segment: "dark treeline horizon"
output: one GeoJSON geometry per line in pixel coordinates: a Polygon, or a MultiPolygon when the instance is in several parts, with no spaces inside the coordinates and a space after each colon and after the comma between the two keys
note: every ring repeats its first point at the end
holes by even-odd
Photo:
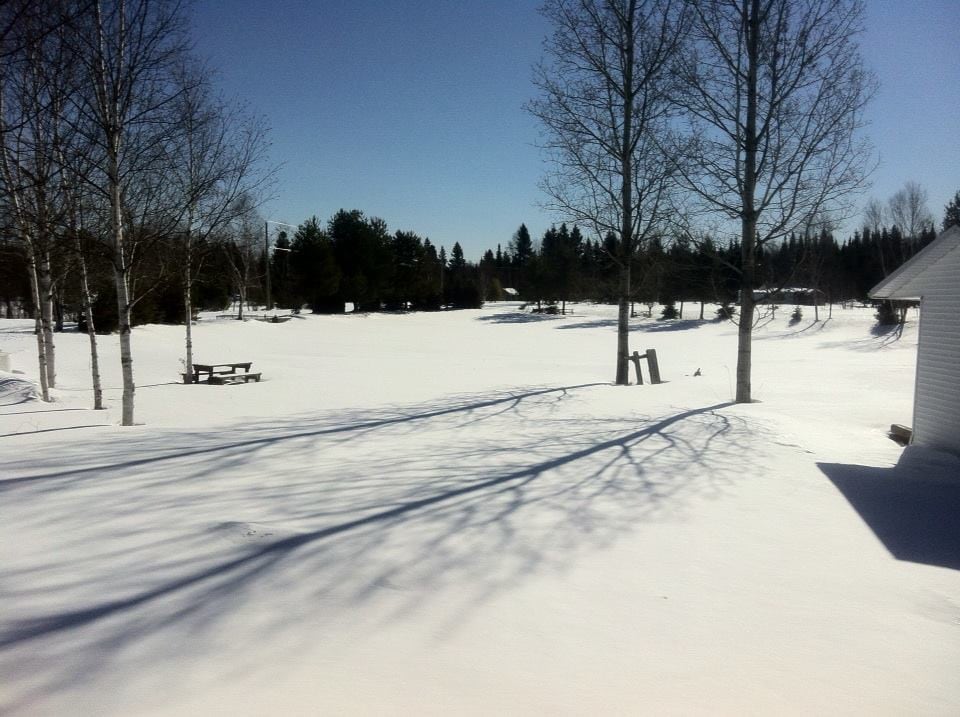
{"type": "MultiPolygon", "coordinates": [[[[758,257],[759,285],[766,289],[803,288],[819,293],[827,303],[868,299],[868,290],[936,237],[936,231],[930,225],[913,238],[906,238],[896,225],[875,230],[865,227],[842,242],[826,230],[807,236],[790,235],[779,243],[763,248],[758,257]]],[[[562,224],[547,229],[539,242],[533,242],[523,224],[505,248],[487,249],[478,266],[487,286],[514,288],[522,300],[550,304],[577,301],[617,303],[617,267],[611,256],[615,240],[611,235],[603,241],[584,239],[579,229],[562,224]]],[[[683,301],[725,304],[735,302],[740,288],[739,273],[740,243],[735,239],[723,244],[708,237],[699,241],[653,238],[634,254],[633,271],[636,279],[631,298],[636,302],[665,305],[683,301]]]]}
{"type": "MultiPolygon", "coordinates": [[[[578,227],[563,223],[550,227],[535,241],[523,223],[509,240],[485,251],[478,263],[467,261],[458,241],[448,250],[409,230],[389,231],[386,221],[356,210],[341,209],[324,224],[313,216],[290,233],[280,232],[274,240],[269,261],[273,290],[272,303],[278,309],[342,314],[351,303],[355,312],[477,308],[485,302],[516,298],[534,306],[564,312],[566,302],[617,303],[617,266],[610,254],[615,239],[586,239],[578,227]]],[[[793,235],[760,253],[761,284],[772,289],[802,288],[819,292],[824,302],[866,301],[868,290],[936,237],[931,225],[912,240],[895,227],[863,228],[842,242],[826,230],[812,236],[793,235]]],[[[736,239],[723,245],[709,238],[696,241],[654,238],[635,253],[633,269],[637,277],[631,298],[640,304],[735,303],[740,287],[738,272],[740,248],[736,239]]],[[[225,235],[204,248],[207,257],[197,276],[193,297],[195,311],[225,311],[241,297],[251,307],[265,305],[266,258],[262,240],[252,234],[245,242],[225,235]],[[244,245],[253,255],[245,279],[232,269],[244,245]]],[[[183,323],[184,299],[175,273],[167,272],[162,251],[144,259],[140,279],[153,287],[133,309],[134,323],[183,323]]],[[[26,256],[14,246],[5,246],[0,279],[0,303],[6,316],[34,314],[25,269],[26,256]]],[[[90,278],[95,298],[94,311],[98,332],[109,333],[118,327],[108,257],[91,255],[90,278]]],[[[80,290],[68,276],[61,281],[55,309],[59,330],[65,321],[82,319],[80,290]]]]}

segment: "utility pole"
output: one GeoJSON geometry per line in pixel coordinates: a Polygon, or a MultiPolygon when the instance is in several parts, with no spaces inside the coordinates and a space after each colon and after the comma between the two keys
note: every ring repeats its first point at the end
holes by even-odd
{"type": "Polygon", "coordinates": [[[269,245],[269,220],[265,220],[264,225],[265,256],[266,290],[266,311],[269,312],[272,308],[271,283],[271,271],[269,245]]]}
{"type": "Polygon", "coordinates": [[[294,225],[279,221],[271,220],[264,220],[265,259],[266,285],[266,312],[272,311],[272,286],[270,257],[269,225],[273,224],[296,229],[294,225]]]}

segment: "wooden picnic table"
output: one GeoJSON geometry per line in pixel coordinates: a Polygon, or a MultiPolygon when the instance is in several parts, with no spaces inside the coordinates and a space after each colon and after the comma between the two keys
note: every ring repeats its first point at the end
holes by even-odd
{"type": "MultiPolygon", "coordinates": [[[[239,374],[239,369],[243,369],[245,374],[250,374],[251,362],[236,362],[234,363],[202,364],[198,363],[193,364],[192,382],[197,383],[201,382],[203,376],[206,376],[207,382],[211,382],[214,376],[241,376],[246,380],[244,374],[239,374]]],[[[255,374],[257,380],[259,380],[259,374],[255,374]]]]}

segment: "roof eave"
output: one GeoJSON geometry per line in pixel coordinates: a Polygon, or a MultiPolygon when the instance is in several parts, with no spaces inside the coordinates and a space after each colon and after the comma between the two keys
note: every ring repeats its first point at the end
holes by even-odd
{"type": "Polygon", "coordinates": [[[913,300],[922,298],[923,290],[916,284],[929,267],[960,246],[960,227],[954,226],[944,231],[930,244],[871,289],[868,294],[871,298],[913,300]]]}

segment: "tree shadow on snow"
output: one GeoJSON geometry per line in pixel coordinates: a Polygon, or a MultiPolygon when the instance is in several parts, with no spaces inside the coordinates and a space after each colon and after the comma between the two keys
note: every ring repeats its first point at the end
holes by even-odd
{"type": "Polygon", "coordinates": [[[960,514],[960,458],[917,447],[907,447],[897,465],[891,468],[880,468],[858,465],[819,463],[819,468],[833,483],[893,557],[900,560],[960,570],[960,532],[957,528],[957,518],[960,514]]]}
{"type": "Polygon", "coordinates": [[[479,316],[475,320],[497,324],[517,324],[559,320],[564,315],[526,312],[518,312],[501,313],[479,316]]]}
{"type": "Polygon", "coordinates": [[[32,435],[66,431],[88,428],[101,428],[110,426],[113,424],[86,424],[80,425],[40,429],[36,429],[12,432],[13,433],[0,434],[0,439],[26,435],[32,435]]]}
{"type": "Polygon", "coordinates": [[[462,397],[451,402],[369,411],[314,414],[202,434],[170,431],[108,438],[95,446],[73,445],[50,457],[1,462],[0,502],[9,510],[11,531],[52,524],[61,545],[39,551],[23,564],[0,566],[6,610],[0,628],[0,664],[10,684],[8,709],[26,708],[35,700],[63,697],[89,680],[136,643],[144,676],[161,663],[208,659],[225,633],[236,647],[255,647],[249,661],[261,661],[267,652],[306,648],[312,638],[306,626],[354,616],[364,604],[388,622],[429,610],[452,631],[479,605],[541,572],[561,572],[586,551],[605,547],[646,520],[671,519],[694,497],[722,493],[746,471],[751,457],[741,448],[754,430],[716,404],[653,417],[570,418],[574,394],[615,389],[601,383],[462,397]],[[252,606],[258,609],[256,627],[235,628],[252,606]]]}
{"type": "Polygon", "coordinates": [[[872,352],[887,349],[896,346],[902,337],[902,334],[897,326],[890,327],[874,325],[869,332],[869,337],[852,341],[834,341],[821,344],[822,348],[846,348],[861,352],[872,352]]]}
{"type": "Polygon", "coordinates": [[[781,340],[806,337],[820,332],[826,329],[832,319],[811,320],[806,326],[799,327],[799,322],[793,325],[793,330],[787,331],[780,333],[764,335],[758,335],[753,338],[758,341],[769,340],[781,340]]]}
{"type": "Polygon", "coordinates": [[[573,323],[565,323],[557,326],[554,328],[563,330],[574,329],[609,328],[616,328],[618,325],[618,321],[615,317],[614,319],[600,319],[590,320],[573,323]]]}
{"type": "Polygon", "coordinates": [[[673,319],[671,320],[660,320],[656,323],[643,327],[643,331],[654,333],[683,331],[696,329],[708,324],[707,320],[691,319],[673,319]]]}

